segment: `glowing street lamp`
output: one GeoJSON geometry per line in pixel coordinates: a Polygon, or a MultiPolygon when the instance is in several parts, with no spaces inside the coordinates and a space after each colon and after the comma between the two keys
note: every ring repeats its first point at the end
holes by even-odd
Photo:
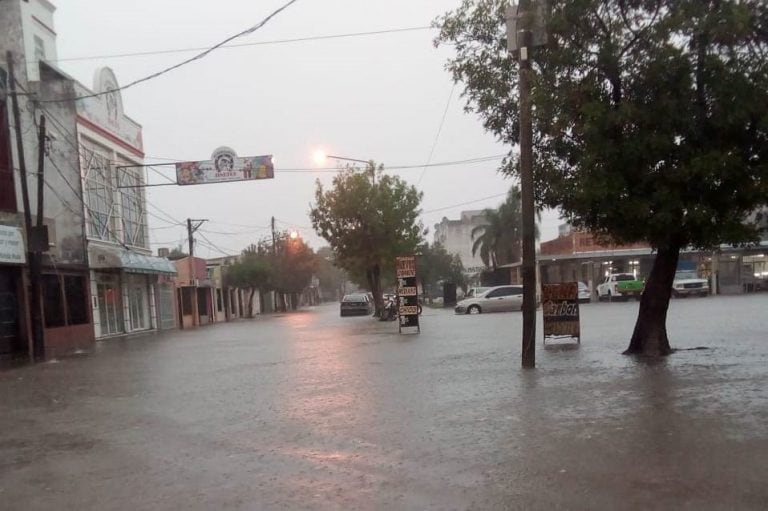
{"type": "Polygon", "coordinates": [[[371,176],[373,182],[375,183],[375,168],[372,161],[334,155],[330,155],[321,150],[319,150],[314,153],[314,158],[315,162],[319,165],[325,164],[328,159],[332,159],[336,160],[353,162],[358,163],[362,163],[366,165],[367,169],[371,176]]]}

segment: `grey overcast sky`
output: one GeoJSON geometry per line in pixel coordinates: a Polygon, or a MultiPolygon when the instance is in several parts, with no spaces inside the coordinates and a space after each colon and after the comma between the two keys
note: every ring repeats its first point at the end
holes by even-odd
{"type": "MultiPolygon", "coordinates": [[[[235,253],[268,232],[269,218],[275,215],[280,229],[296,229],[316,248],[325,243],[313,233],[308,217],[317,179],[330,184],[332,173],[279,172],[289,168],[317,168],[313,155],[319,148],[331,154],[374,160],[389,165],[423,165],[428,159],[445,111],[445,121],[430,161],[435,163],[498,155],[508,150],[483,130],[478,117],[464,113],[458,85],[449,103],[453,82],[444,67],[451,48],[433,48],[434,29],[378,35],[221,49],[196,62],[123,92],[125,112],[142,125],[147,163],[161,162],[165,159],[207,160],[216,146],[229,145],[240,155],[274,154],[276,166],[275,180],[190,187],[160,187],[148,189],[152,248],[179,244],[186,240],[185,228],[158,219],[162,217],[183,221],[188,217],[210,219],[197,250],[205,258],[222,254],[203,245],[210,242],[225,253],[235,253]]],[[[111,66],[122,85],[194,55],[183,53],[75,60],[71,58],[209,46],[254,24],[283,4],[284,0],[231,0],[212,2],[185,0],[58,0],[55,19],[60,68],[91,88],[94,71],[101,66],[111,66]]],[[[423,26],[458,4],[460,0],[300,0],[260,30],[235,42],[242,43],[423,26]]],[[[432,234],[441,217],[456,218],[462,210],[497,206],[513,181],[497,173],[498,160],[474,164],[395,171],[424,192],[422,221],[432,234]]],[[[542,241],[557,236],[557,214],[546,213],[542,224],[542,241]]],[[[157,167],[172,176],[174,167],[157,167]]],[[[152,173],[152,182],[162,178],[152,173]]]]}

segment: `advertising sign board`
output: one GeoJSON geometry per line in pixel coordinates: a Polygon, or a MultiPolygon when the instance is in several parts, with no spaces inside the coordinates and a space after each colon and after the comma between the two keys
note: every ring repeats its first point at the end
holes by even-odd
{"type": "Polygon", "coordinates": [[[402,332],[403,328],[415,327],[420,332],[416,264],[415,256],[403,256],[396,259],[397,294],[399,330],[402,332]]]}
{"type": "Polygon", "coordinates": [[[19,264],[26,264],[26,256],[23,236],[20,228],[12,226],[0,225],[0,263],[19,264]]]}
{"type": "Polygon", "coordinates": [[[580,344],[580,323],[578,293],[578,282],[573,282],[555,284],[542,284],[542,291],[543,327],[544,342],[550,337],[567,337],[576,338],[580,344]]]}
{"type": "Polygon", "coordinates": [[[213,152],[211,160],[204,161],[182,162],[176,164],[177,184],[182,185],[191,185],[253,180],[274,178],[274,167],[271,155],[244,157],[238,157],[233,149],[225,147],[220,147],[213,152]]]}

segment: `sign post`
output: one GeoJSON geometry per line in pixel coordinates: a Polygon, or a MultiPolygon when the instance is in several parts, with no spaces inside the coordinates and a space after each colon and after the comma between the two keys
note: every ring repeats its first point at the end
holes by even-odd
{"type": "Polygon", "coordinates": [[[403,328],[416,328],[417,333],[420,333],[416,262],[415,256],[404,256],[396,258],[397,295],[399,332],[402,333],[403,328]]]}
{"type": "Polygon", "coordinates": [[[543,332],[544,344],[548,338],[561,338],[566,337],[575,338],[577,343],[580,344],[580,320],[577,281],[558,284],[542,284],[543,332]]]}

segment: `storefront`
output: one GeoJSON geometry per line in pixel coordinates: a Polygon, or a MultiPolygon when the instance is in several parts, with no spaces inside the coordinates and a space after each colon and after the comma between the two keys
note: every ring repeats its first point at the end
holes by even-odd
{"type": "Polygon", "coordinates": [[[0,359],[22,357],[28,354],[28,344],[24,333],[25,327],[24,298],[22,293],[24,288],[23,281],[23,266],[26,262],[25,251],[21,230],[14,226],[0,225],[0,359]]]}
{"type": "Polygon", "coordinates": [[[169,260],[114,247],[92,246],[88,249],[91,268],[91,291],[94,297],[93,304],[94,327],[96,338],[101,338],[176,327],[173,299],[174,291],[169,279],[175,272],[174,266],[169,260]]]}

